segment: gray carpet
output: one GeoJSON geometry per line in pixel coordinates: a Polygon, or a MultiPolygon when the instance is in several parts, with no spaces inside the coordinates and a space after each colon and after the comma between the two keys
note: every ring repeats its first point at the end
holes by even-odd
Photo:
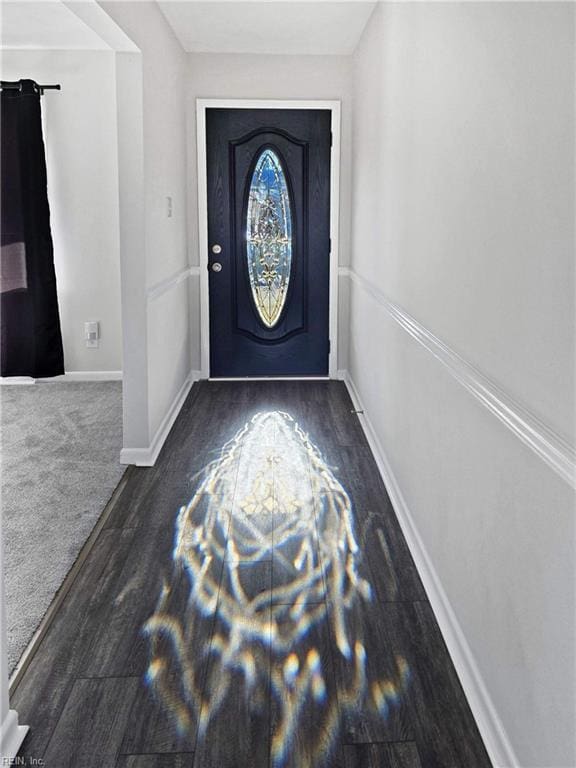
{"type": "Polygon", "coordinates": [[[125,468],[118,463],[122,442],[121,382],[45,383],[27,386],[2,386],[0,391],[2,467],[2,507],[5,554],[5,575],[9,669],[13,669],[123,474],[125,468]]]}

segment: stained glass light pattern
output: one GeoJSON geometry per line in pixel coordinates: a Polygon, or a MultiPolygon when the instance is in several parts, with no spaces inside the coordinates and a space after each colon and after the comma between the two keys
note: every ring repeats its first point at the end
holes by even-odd
{"type": "MultiPolygon", "coordinates": [[[[142,629],[149,640],[148,683],[184,738],[196,740],[199,755],[209,750],[213,765],[230,765],[236,752],[239,766],[263,764],[261,760],[242,760],[243,749],[256,747],[241,725],[263,723],[264,713],[275,712],[270,738],[271,768],[328,768],[334,764],[341,726],[362,720],[378,728],[378,719],[385,721],[399,704],[410,682],[410,666],[402,656],[370,658],[365,640],[373,589],[361,573],[366,571],[350,497],[312,440],[291,414],[281,411],[257,412],[222,448],[219,455],[199,475],[193,498],[178,511],[174,541],[172,576],[166,576],[155,610],[142,629]],[[231,706],[237,707],[238,725],[229,724],[231,706]],[[223,730],[233,728],[220,754],[223,730]],[[330,660],[321,649],[332,648],[330,660]],[[273,583],[265,564],[273,568],[273,583]]],[[[360,537],[371,536],[374,529],[386,554],[389,549],[381,528],[367,528],[364,521],[360,537]]]]}
{"type": "Polygon", "coordinates": [[[255,166],[250,185],[247,215],[247,266],[254,304],[262,323],[271,330],[278,322],[285,304],[290,279],[292,260],[292,215],[285,174],[278,156],[272,149],[263,150],[255,166]]]}

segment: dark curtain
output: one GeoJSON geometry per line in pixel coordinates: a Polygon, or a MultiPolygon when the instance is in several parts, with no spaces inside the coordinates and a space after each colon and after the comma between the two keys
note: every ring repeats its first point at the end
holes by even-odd
{"type": "Polygon", "coordinates": [[[0,256],[1,376],[16,376],[49,377],[64,373],[63,350],[58,307],[47,189],[47,179],[41,117],[40,95],[33,80],[21,80],[21,90],[3,89],[1,93],[1,252],[0,256]]]}

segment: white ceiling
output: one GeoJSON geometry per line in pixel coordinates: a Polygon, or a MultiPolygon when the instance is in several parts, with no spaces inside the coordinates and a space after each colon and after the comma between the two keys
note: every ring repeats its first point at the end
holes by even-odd
{"type": "Polygon", "coordinates": [[[199,0],[156,0],[184,49],[191,52],[276,54],[351,54],[358,42],[367,21],[376,3],[359,0],[338,2],[307,0],[296,2],[262,0],[254,2],[227,2],[199,0]]]}
{"type": "Polygon", "coordinates": [[[64,5],[58,1],[43,0],[38,2],[1,2],[0,7],[0,20],[1,24],[0,39],[2,48],[19,49],[109,49],[106,43],[91,29],[64,5]]]}
{"type": "MultiPolygon", "coordinates": [[[[368,19],[376,3],[363,0],[298,0],[251,0],[157,0],[159,7],[185,50],[193,52],[270,54],[350,54],[356,46],[368,19]]],[[[75,2],[55,0],[0,0],[0,43],[2,48],[21,49],[130,49],[130,40],[118,43],[104,23],[106,15],[94,0],[75,2]],[[105,34],[99,35],[93,30],[103,27],[105,34]]]]}

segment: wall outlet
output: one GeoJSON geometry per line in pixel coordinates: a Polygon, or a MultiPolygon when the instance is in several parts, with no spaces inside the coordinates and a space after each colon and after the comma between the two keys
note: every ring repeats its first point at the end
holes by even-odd
{"type": "Polygon", "coordinates": [[[87,349],[88,348],[99,348],[100,330],[99,321],[87,321],[84,325],[84,336],[87,349]]]}

